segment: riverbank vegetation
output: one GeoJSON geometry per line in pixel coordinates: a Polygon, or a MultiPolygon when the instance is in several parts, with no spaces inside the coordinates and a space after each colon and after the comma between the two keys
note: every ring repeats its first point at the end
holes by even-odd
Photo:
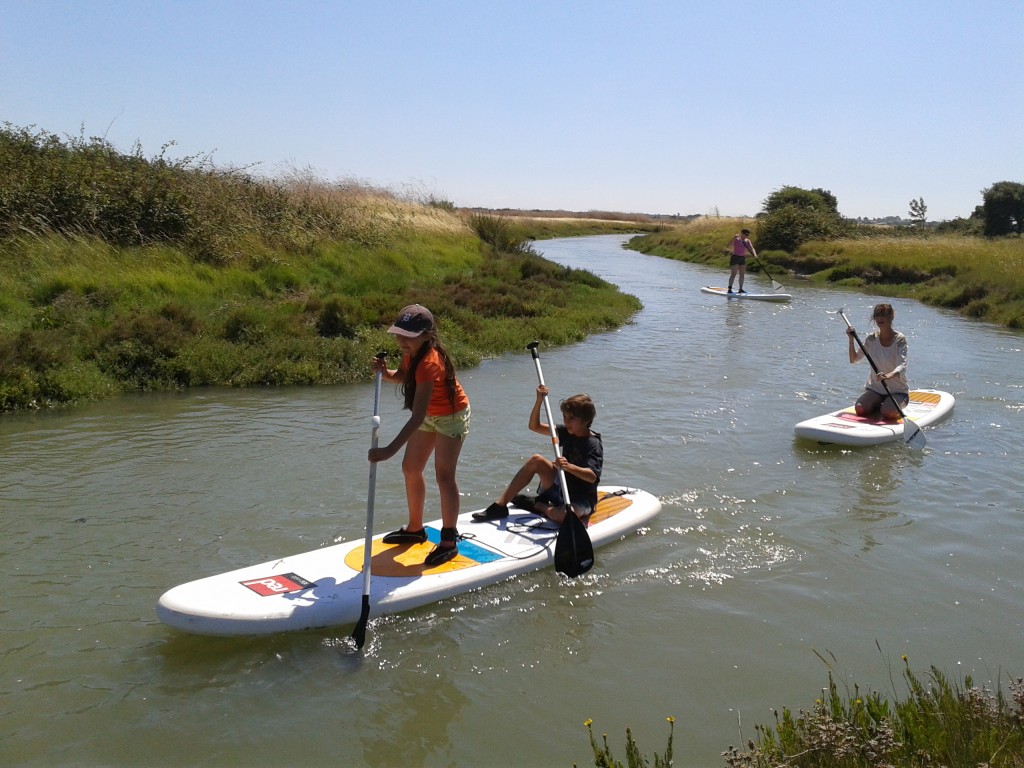
{"type": "Polygon", "coordinates": [[[702,218],[660,232],[636,236],[628,246],[644,253],[715,266],[727,274],[729,257],[723,253],[734,234],[744,227],[751,229],[759,259],[748,259],[748,274],[756,280],[763,267],[769,276],[795,289],[801,281],[824,283],[876,296],[911,298],[930,305],[954,310],[965,316],[1012,328],[1024,328],[1024,238],[1014,235],[990,237],[914,227],[878,227],[848,224],[832,238],[803,240],[791,251],[762,247],[759,241],[761,219],[702,218]]]}
{"type": "Polygon", "coordinates": [[[521,349],[532,339],[562,345],[623,324],[640,308],[639,301],[588,272],[555,266],[537,254],[522,234],[488,214],[465,215],[436,200],[419,201],[353,182],[329,183],[307,172],[269,181],[239,169],[217,169],[205,158],[168,159],[167,148],[147,159],[138,147],[125,155],[98,138],[62,138],[6,124],[0,132],[0,411],[69,404],[134,390],[163,390],[212,385],[239,386],[325,384],[370,380],[369,360],[378,348],[396,350],[385,332],[400,307],[419,301],[439,317],[440,332],[459,366],[472,366],[487,357],[521,349]]]}
{"type": "MultiPolygon", "coordinates": [[[[857,688],[840,692],[830,668],[827,687],[808,709],[792,710],[786,707],[776,713],[774,725],[755,725],[755,738],[748,740],[744,750],[729,745],[722,753],[725,766],[736,768],[928,768],[932,766],[1006,768],[1024,767],[1024,678],[1008,679],[1007,690],[975,685],[969,676],[957,683],[933,666],[924,679],[913,672],[904,656],[902,676],[907,691],[901,698],[894,690],[891,696],[857,688]]],[[[605,733],[600,746],[594,737],[591,721],[586,722],[595,766],[622,768],[623,763],[614,759],[605,733]]],[[[628,728],[625,752],[629,768],[650,766],[628,728]]],[[[666,752],[654,755],[654,766],[671,766],[675,719],[669,718],[670,727],[666,752]]]]}

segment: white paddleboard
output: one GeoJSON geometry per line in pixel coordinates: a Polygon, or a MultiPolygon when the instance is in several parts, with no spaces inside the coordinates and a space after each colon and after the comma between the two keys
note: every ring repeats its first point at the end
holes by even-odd
{"type": "Polygon", "coordinates": [[[736,293],[738,292],[729,293],[727,288],[703,286],[700,290],[705,293],[722,296],[732,299],[742,299],[768,301],[776,301],[781,302],[790,301],[792,297],[790,294],[782,293],[736,293]]]}
{"type": "MultiPolygon", "coordinates": [[[[155,610],[160,620],[172,627],[194,634],[227,636],[264,634],[354,624],[359,620],[362,608],[364,539],[358,539],[204,578],[172,588],[161,596],[155,610]]],[[[421,544],[383,544],[380,534],[372,540],[370,618],[412,609],[553,564],[557,526],[543,517],[511,507],[509,516],[497,521],[473,522],[469,512],[460,516],[458,530],[466,538],[458,543],[459,555],[432,569],[422,562],[439,538],[441,520],[427,523],[429,542],[421,544]]],[[[645,491],[615,486],[600,486],[598,506],[590,518],[588,532],[595,549],[641,528],[662,509],[658,499],[645,491]]]]}
{"type": "MultiPolygon", "coordinates": [[[[905,425],[902,419],[892,421],[875,416],[866,418],[857,416],[853,407],[848,407],[798,423],[794,429],[796,436],[821,442],[855,446],[874,445],[903,439],[905,425]]],[[[922,428],[935,423],[948,415],[954,407],[955,399],[950,393],[931,389],[911,390],[909,404],[903,408],[904,414],[922,428]]]]}

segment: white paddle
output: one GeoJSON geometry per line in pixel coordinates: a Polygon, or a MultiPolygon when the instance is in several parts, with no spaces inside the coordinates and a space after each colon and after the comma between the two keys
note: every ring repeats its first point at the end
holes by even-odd
{"type": "MultiPolygon", "coordinates": [[[[567,484],[564,471],[559,467],[558,476],[563,496],[565,515],[557,536],[554,557],[556,571],[571,577],[582,575],[594,565],[594,550],[586,527],[571,507],[567,484]]],[[[548,396],[545,394],[543,401],[556,460],[562,456],[548,396]]],[[[526,346],[531,351],[540,385],[545,386],[538,353],[539,341],[534,341],[526,346]]]]}
{"type": "MultiPolygon", "coordinates": [[[[370,597],[373,525],[377,462],[370,462],[369,477],[369,485],[367,501],[366,532],[365,536],[363,566],[363,589],[361,614],[351,636],[358,650],[362,648],[365,642],[366,630],[370,612],[370,597]]],[[[379,414],[379,401],[381,388],[382,372],[377,370],[375,378],[375,388],[373,414],[371,422],[371,449],[378,448],[379,430],[381,421],[379,414]]],[[[378,352],[377,360],[383,360],[386,356],[386,352],[378,352]]]]}

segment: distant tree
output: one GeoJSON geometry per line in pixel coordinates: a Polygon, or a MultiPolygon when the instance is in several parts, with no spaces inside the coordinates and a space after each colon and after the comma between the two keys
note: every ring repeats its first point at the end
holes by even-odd
{"type": "Polygon", "coordinates": [[[762,202],[764,214],[771,214],[784,207],[791,205],[802,209],[838,212],[836,197],[830,192],[823,189],[808,190],[794,186],[784,186],[771,194],[762,202]]]}
{"type": "Polygon", "coordinates": [[[774,249],[792,252],[803,243],[813,240],[829,240],[844,236],[849,233],[849,226],[839,213],[837,200],[829,191],[822,189],[808,190],[793,186],[785,186],[769,195],[763,202],[764,209],[758,216],[756,244],[759,249],[774,249]]]}
{"type": "Polygon", "coordinates": [[[939,222],[936,228],[936,232],[942,234],[947,234],[979,236],[983,233],[983,219],[972,215],[971,217],[967,218],[958,217],[948,221],[939,222]]]}
{"type": "Polygon", "coordinates": [[[1020,234],[1024,233],[1024,184],[1006,181],[1001,181],[982,191],[983,199],[984,233],[988,236],[997,236],[1013,233],[1020,234]]]}
{"type": "Polygon", "coordinates": [[[924,226],[926,222],[927,207],[922,197],[909,200],[909,216],[918,226],[924,226]]]}
{"type": "Polygon", "coordinates": [[[824,201],[828,204],[831,210],[838,213],[838,203],[837,199],[830,191],[820,188],[815,188],[810,191],[820,195],[824,201]]]}

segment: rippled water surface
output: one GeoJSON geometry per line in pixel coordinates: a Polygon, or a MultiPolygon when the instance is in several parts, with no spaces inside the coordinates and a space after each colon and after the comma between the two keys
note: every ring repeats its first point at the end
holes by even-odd
{"type": "MultiPolygon", "coordinates": [[[[627,725],[648,754],[664,748],[668,716],[675,716],[677,765],[720,766],[719,752],[753,737],[755,723],[773,723],[772,708],[810,706],[832,663],[838,679],[899,695],[901,655],[920,673],[931,665],[979,683],[1021,674],[1024,524],[1020,435],[1024,405],[1024,337],[898,299],[896,326],[910,338],[912,385],[948,390],[958,398],[953,417],[926,431],[928,449],[917,453],[900,444],[853,450],[794,441],[794,423],[852,401],[866,377],[865,365],[849,366],[840,306],[862,330],[877,298],[814,287],[777,275],[795,297],[790,304],[731,302],[698,292],[701,285],[722,283],[724,273],[623,250],[618,236],[543,242],[537,247],[558,263],[589,269],[643,300],[634,324],[565,349],[542,349],[543,371],[556,399],[584,390],[596,399],[606,451],[605,482],[642,486],[662,499],[664,511],[644,533],[600,550],[596,568],[574,583],[538,572],[404,615],[373,621],[362,657],[342,649],[350,628],[255,639],[209,639],[176,634],[156,621],[153,606],[162,591],[182,581],[363,535],[372,386],[234,391],[129,397],[65,412],[0,417],[0,557],[5,587],[0,609],[0,763],[15,765],[567,766],[592,762],[584,721],[591,717],[622,760],[627,725]]],[[[526,351],[460,373],[475,410],[473,432],[459,467],[466,508],[485,507],[527,455],[546,448],[525,426],[537,379],[526,351]]],[[[397,460],[378,472],[377,525],[382,530],[404,521],[404,494],[397,460]]],[[[405,422],[394,390],[384,387],[382,437],[405,422]]],[[[431,485],[428,514],[439,515],[431,485]]]]}

